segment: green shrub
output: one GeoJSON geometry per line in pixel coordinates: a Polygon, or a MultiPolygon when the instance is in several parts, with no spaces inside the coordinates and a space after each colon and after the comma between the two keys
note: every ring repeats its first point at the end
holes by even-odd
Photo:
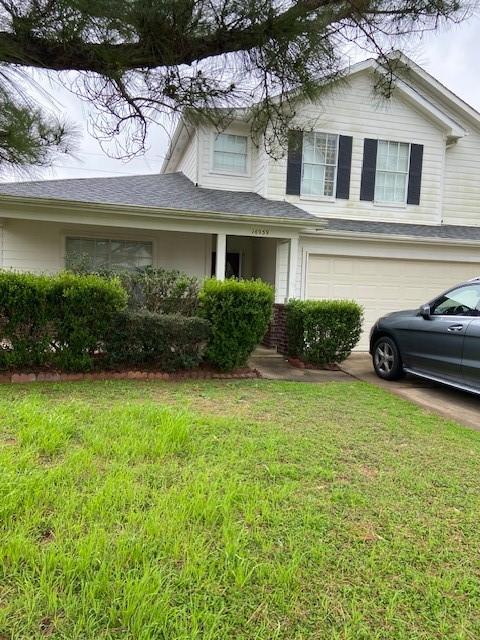
{"type": "Polygon", "coordinates": [[[98,275],[109,278],[118,277],[128,296],[128,307],[132,310],[146,310],[156,313],[174,314],[178,313],[188,316],[195,315],[198,307],[198,297],[200,286],[198,279],[176,270],[167,270],[162,268],[144,267],[133,270],[111,270],[105,269],[93,270],[80,261],[72,261],[70,269],[73,273],[98,275]]]}
{"type": "Polygon", "coordinates": [[[156,366],[165,371],[174,371],[180,369],[194,368],[200,363],[209,335],[209,323],[205,319],[197,317],[188,317],[177,314],[171,315],[157,314],[146,311],[132,311],[128,310],[116,315],[105,344],[106,357],[109,365],[135,366],[147,364],[156,366]]]}
{"type": "Polygon", "coordinates": [[[93,352],[101,346],[109,330],[113,315],[126,305],[126,294],[117,280],[107,280],[94,276],[82,276],[70,274],[61,274],[52,276],[2,271],[0,275],[0,368],[21,368],[56,365],[67,370],[85,370],[93,367],[93,352]]]}
{"type": "Polygon", "coordinates": [[[45,362],[53,336],[51,322],[51,310],[48,305],[47,299],[49,283],[45,277],[27,273],[22,274],[6,271],[0,271],[0,368],[32,366],[42,366],[45,362]]]}
{"type": "Polygon", "coordinates": [[[292,300],[286,306],[286,323],[289,351],[290,355],[298,356],[313,364],[322,365],[341,362],[348,357],[360,338],[362,326],[363,314],[362,307],[353,301],[341,300],[302,301],[292,300]]]}
{"type": "Polygon", "coordinates": [[[144,309],[154,313],[173,314],[177,313],[187,316],[195,315],[198,307],[199,283],[198,279],[175,270],[167,270],[159,268],[148,267],[130,272],[124,272],[119,275],[122,284],[127,292],[129,301],[127,306],[134,310],[144,309]]]}
{"type": "Polygon", "coordinates": [[[48,299],[55,325],[55,362],[61,368],[67,370],[89,370],[92,366],[94,351],[101,347],[103,342],[110,332],[115,313],[124,308],[127,302],[127,296],[118,279],[114,278],[107,279],[96,275],[76,275],[69,273],[62,273],[50,279],[48,299]]]}
{"type": "Polygon", "coordinates": [[[208,278],[200,292],[200,313],[210,322],[212,327],[210,340],[207,348],[206,357],[214,365],[222,370],[229,370],[243,366],[247,363],[248,358],[265,334],[271,318],[274,298],[273,288],[268,284],[259,280],[252,281],[231,279],[223,281],[208,278]]]}

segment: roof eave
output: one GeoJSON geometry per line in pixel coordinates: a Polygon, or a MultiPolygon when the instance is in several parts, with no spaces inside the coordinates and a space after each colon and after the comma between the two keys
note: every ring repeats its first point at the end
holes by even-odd
{"type": "MultiPolygon", "coordinates": [[[[15,207],[31,206],[39,208],[54,208],[58,210],[74,210],[79,212],[114,213],[119,213],[123,215],[163,218],[179,218],[186,221],[231,222],[243,224],[259,223],[277,226],[299,227],[303,228],[310,227],[321,228],[327,224],[321,220],[304,218],[290,218],[286,216],[262,216],[230,212],[183,210],[164,207],[151,207],[113,203],[101,203],[59,199],[0,195],[0,207],[5,204],[15,207]]],[[[0,213],[0,218],[8,218],[7,213],[0,213]]]]}
{"type": "Polygon", "coordinates": [[[164,158],[160,171],[160,174],[164,174],[173,156],[173,153],[175,149],[180,137],[183,130],[187,128],[183,117],[181,117],[175,128],[164,158]]]}
{"type": "Polygon", "coordinates": [[[401,79],[397,79],[395,83],[396,88],[410,101],[414,103],[419,109],[433,120],[446,131],[448,138],[457,140],[465,136],[467,132],[462,126],[449,116],[422,96],[416,90],[401,79]]]}
{"type": "Polygon", "coordinates": [[[324,229],[320,229],[320,233],[309,233],[303,234],[309,237],[327,237],[330,239],[360,239],[372,241],[394,242],[403,243],[434,244],[446,244],[462,246],[469,246],[478,247],[480,244],[480,240],[465,240],[457,238],[448,238],[421,236],[405,234],[386,234],[370,232],[339,230],[328,230],[328,227],[324,229]]]}
{"type": "Polygon", "coordinates": [[[407,56],[401,52],[396,52],[396,57],[415,75],[423,82],[431,87],[446,99],[451,104],[453,109],[462,113],[480,125],[480,113],[469,104],[444,85],[432,75],[412,60],[407,56]]]}

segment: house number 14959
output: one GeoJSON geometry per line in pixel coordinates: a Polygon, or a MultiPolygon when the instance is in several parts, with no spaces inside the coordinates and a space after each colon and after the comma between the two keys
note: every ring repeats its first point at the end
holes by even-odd
{"type": "Polygon", "coordinates": [[[268,236],[269,234],[269,230],[265,228],[253,228],[252,231],[252,235],[259,236],[268,236]]]}

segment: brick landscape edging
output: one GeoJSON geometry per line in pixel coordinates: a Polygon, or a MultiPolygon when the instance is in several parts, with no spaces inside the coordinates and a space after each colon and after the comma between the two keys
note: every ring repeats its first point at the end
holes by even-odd
{"type": "Polygon", "coordinates": [[[207,371],[188,371],[172,373],[145,371],[103,372],[83,373],[64,373],[52,372],[0,374],[0,384],[16,383],[49,382],[89,381],[102,380],[168,380],[172,381],[189,380],[228,379],[254,379],[262,377],[256,369],[248,371],[226,373],[207,371]]]}

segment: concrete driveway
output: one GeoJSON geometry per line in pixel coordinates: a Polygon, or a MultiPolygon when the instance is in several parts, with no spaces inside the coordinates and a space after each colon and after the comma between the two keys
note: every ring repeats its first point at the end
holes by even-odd
{"type": "Polygon", "coordinates": [[[356,378],[379,386],[419,405],[424,408],[472,428],[480,430],[480,397],[452,389],[445,386],[408,375],[404,379],[394,382],[383,381],[375,375],[369,353],[353,353],[341,366],[342,370],[356,378]]]}

